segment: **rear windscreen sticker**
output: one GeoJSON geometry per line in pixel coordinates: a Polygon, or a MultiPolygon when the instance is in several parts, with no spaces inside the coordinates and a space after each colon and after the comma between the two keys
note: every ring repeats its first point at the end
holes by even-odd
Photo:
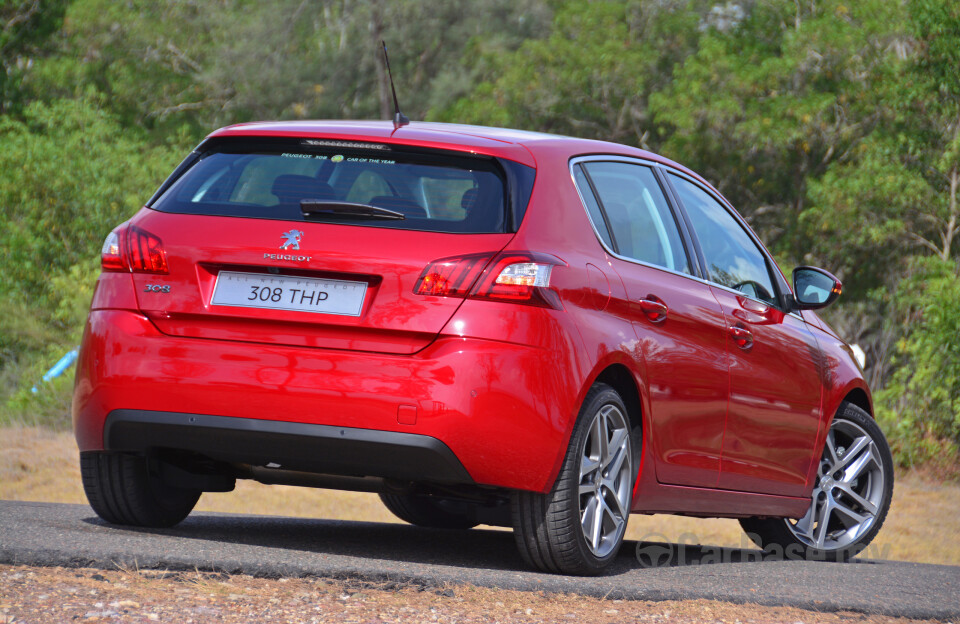
{"type": "Polygon", "coordinates": [[[298,153],[283,153],[279,156],[286,158],[309,159],[323,160],[327,160],[329,157],[325,155],[318,155],[298,153]]]}

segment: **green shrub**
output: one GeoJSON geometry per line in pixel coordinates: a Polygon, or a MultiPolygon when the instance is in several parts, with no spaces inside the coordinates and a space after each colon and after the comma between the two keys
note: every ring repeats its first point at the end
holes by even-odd
{"type": "Polygon", "coordinates": [[[30,365],[23,368],[20,377],[21,385],[0,407],[0,423],[33,426],[41,426],[57,430],[68,430],[71,425],[71,404],[74,376],[72,368],[64,372],[61,376],[46,382],[41,381],[42,376],[66,351],[62,349],[52,349],[46,353],[47,357],[37,357],[30,365]],[[35,394],[32,390],[33,386],[38,390],[35,394]]]}
{"type": "Polygon", "coordinates": [[[900,283],[892,299],[900,312],[894,320],[902,337],[898,342],[895,356],[897,369],[884,389],[877,394],[878,417],[887,432],[899,461],[906,466],[930,462],[935,463],[955,463],[960,442],[960,276],[960,269],[955,262],[945,262],[936,258],[914,259],[911,274],[900,283]]]}
{"type": "Polygon", "coordinates": [[[0,295],[17,295],[48,309],[54,306],[51,278],[77,264],[96,257],[104,239],[113,227],[131,216],[151,195],[183,154],[182,150],[162,145],[158,147],[149,145],[140,133],[123,127],[111,116],[101,110],[95,98],[29,104],[24,111],[23,121],[0,116],[0,172],[0,248],[5,249],[5,258],[0,263],[0,295]]]}

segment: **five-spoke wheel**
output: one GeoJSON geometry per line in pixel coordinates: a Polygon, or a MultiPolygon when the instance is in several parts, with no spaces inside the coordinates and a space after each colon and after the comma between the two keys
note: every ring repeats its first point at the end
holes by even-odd
{"type": "Polygon", "coordinates": [[[580,411],[560,473],[552,490],[548,493],[516,492],[512,501],[514,531],[520,552],[528,564],[546,571],[573,574],[598,574],[614,559],[623,541],[638,467],[639,439],[621,396],[607,384],[597,383],[591,388],[580,411]]]}
{"type": "Polygon", "coordinates": [[[787,526],[799,540],[820,550],[834,550],[845,547],[855,542],[873,526],[884,499],[885,481],[883,466],[877,444],[864,429],[852,421],[839,420],[834,422],[827,436],[823,457],[820,462],[816,484],[812,496],[813,501],[806,515],[798,521],[787,520],[787,526]]]}
{"type": "Polygon", "coordinates": [[[609,404],[602,407],[594,416],[580,453],[579,487],[580,521],[582,533],[591,552],[598,557],[603,557],[619,546],[626,526],[629,509],[632,481],[630,452],[631,448],[630,431],[626,416],[616,405],[609,404]]]}
{"type": "Polygon", "coordinates": [[[886,515],[892,495],[893,481],[892,457],[884,436],[872,418],[857,406],[847,403],[841,407],[828,432],[811,497],[811,504],[806,514],[798,519],[744,519],[740,523],[751,538],[768,551],[778,547],[784,556],[802,556],[806,558],[833,558],[843,560],[863,550],[877,533],[886,515]]]}

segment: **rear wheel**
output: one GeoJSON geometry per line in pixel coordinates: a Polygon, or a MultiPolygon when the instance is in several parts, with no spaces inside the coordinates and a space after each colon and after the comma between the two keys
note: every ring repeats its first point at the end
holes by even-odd
{"type": "Polygon", "coordinates": [[[466,502],[449,500],[444,498],[416,495],[381,493],[380,497],[385,506],[400,519],[411,524],[427,528],[466,529],[473,528],[479,524],[476,518],[476,505],[466,502]]]}
{"type": "Polygon", "coordinates": [[[812,503],[807,513],[800,520],[775,518],[747,518],[740,521],[742,528],[755,543],[768,552],[776,552],[782,556],[816,559],[846,560],[863,550],[878,533],[885,519],[892,497],[894,477],[892,456],[885,438],[878,425],[864,410],[850,403],[843,403],[828,432],[812,495],[812,503]]]}
{"type": "Polygon", "coordinates": [[[550,493],[516,492],[513,499],[513,519],[515,538],[522,557],[530,565],[545,571],[569,574],[588,575],[601,573],[615,558],[623,542],[638,465],[636,444],[624,402],[615,390],[606,384],[598,383],[591,388],[581,409],[561,471],[550,493]]]}
{"type": "Polygon", "coordinates": [[[90,505],[101,518],[114,524],[148,527],[168,527],[179,523],[192,511],[200,496],[201,490],[175,487],[164,484],[155,470],[151,470],[149,459],[137,455],[99,452],[82,452],[80,458],[82,479],[85,492],[90,505]]]}

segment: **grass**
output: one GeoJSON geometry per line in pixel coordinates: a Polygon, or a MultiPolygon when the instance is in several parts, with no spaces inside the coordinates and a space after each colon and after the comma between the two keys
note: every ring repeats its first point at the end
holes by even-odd
{"type": "MultiPolygon", "coordinates": [[[[960,483],[944,483],[917,473],[899,474],[891,510],[881,531],[866,555],[870,557],[930,563],[960,565],[960,483]]],[[[72,434],[31,427],[2,427],[0,431],[0,499],[76,503],[86,503],[81,484],[76,447],[72,434]]],[[[382,506],[376,494],[332,491],[284,486],[268,486],[250,481],[239,481],[233,493],[204,493],[197,510],[382,522],[400,522],[382,506]]],[[[702,519],[663,515],[647,516],[633,515],[630,521],[627,539],[735,547],[748,546],[737,521],[728,519],[702,519]]]]}

